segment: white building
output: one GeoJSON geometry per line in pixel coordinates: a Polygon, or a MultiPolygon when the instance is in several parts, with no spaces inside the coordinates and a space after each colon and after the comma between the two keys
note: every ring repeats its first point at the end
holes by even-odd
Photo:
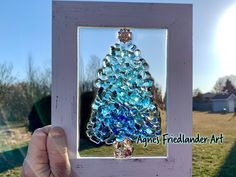
{"type": "Polygon", "coordinates": [[[236,108],[236,96],[233,94],[220,94],[215,96],[211,99],[212,101],[212,111],[215,112],[235,112],[236,108]]]}

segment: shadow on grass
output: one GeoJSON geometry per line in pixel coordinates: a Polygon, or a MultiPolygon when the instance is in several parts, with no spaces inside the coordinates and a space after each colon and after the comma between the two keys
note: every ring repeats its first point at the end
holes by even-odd
{"type": "Polygon", "coordinates": [[[19,148],[7,151],[0,153],[0,173],[4,172],[10,169],[21,166],[24,160],[25,156],[27,152],[28,146],[24,146],[19,148]]]}
{"type": "Polygon", "coordinates": [[[219,170],[216,176],[217,177],[236,177],[236,142],[235,142],[228,155],[224,163],[219,170]]]}

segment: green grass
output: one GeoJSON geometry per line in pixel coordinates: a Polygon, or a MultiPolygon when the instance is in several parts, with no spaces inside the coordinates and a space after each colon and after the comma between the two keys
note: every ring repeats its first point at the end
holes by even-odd
{"type": "MultiPolygon", "coordinates": [[[[193,112],[193,135],[199,133],[202,135],[209,136],[214,133],[215,134],[224,133],[224,144],[213,144],[193,145],[193,177],[236,177],[236,116],[233,114],[214,114],[203,112],[193,112]]],[[[27,149],[26,144],[30,137],[30,133],[27,133],[25,128],[21,126],[16,127],[16,126],[9,127],[0,127],[0,177],[14,177],[19,176],[20,167],[27,149]],[[8,131],[2,134],[5,130],[11,130],[15,132],[7,135],[8,131]]],[[[83,156],[112,156],[113,146],[96,146],[92,143],[87,141],[83,141],[80,154],[83,156]]],[[[134,142],[135,149],[134,156],[141,156],[164,155],[166,154],[166,150],[165,146],[159,145],[150,145],[146,148],[143,148],[143,145],[136,145],[134,142]]],[[[164,123],[162,123],[163,127],[164,123]]]]}
{"type": "Polygon", "coordinates": [[[24,125],[23,124],[11,123],[3,126],[0,125],[0,177],[19,177],[20,169],[27,151],[27,144],[31,136],[27,131],[24,125]]]}

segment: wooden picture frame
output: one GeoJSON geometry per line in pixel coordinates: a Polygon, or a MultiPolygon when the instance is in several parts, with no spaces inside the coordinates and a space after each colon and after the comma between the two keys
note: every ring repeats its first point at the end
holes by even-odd
{"type": "Polygon", "coordinates": [[[167,70],[167,133],[178,136],[181,132],[188,136],[192,136],[192,4],[186,4],[141,3],[98,2],[58,1],[53,1],[53,20],[52,60],[52,124],[64,128],[67,136],[69,155],[71,162],[74,176],[87,177],[163,177],[190,177],[192,166],[192,146],[189,144],[168,144],[167,157],[135,157],[128,159],[120,160],[113,158],[97,158],[79,157],[78,144],[78,118],[77,77],[77,27],[81,26],[96,27],[123,27],[125,26],[137,28],[153,28],[168,29],[168,47],[167,70]]]}

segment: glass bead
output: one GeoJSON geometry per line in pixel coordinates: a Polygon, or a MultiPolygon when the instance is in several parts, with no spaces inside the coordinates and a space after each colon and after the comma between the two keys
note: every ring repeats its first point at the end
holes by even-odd
{"type": "Polygon", "coordinates": [[[146,132],[150,135],[153,133],[151,129],[149,128],[148,129],[147,127],[146,132]]]}
{"type": "Polygon", "coordinates": [[[145,64],[144,62],[143,67],[144,70],[148,70],[149,68],[149,66],[146,62],[145,64]]]}
{"type": "Polygon", "coordinates": [[[116,139],[116,141],[121,142],[124,140],[124,137],[120,135],[118,135],[116,139]]]}
{"type": "Polygon", "coordinates": [[[93,103],[92,106],[93,109],[96,110],[99,108],[99,105],[95,103],[93,103]]]}
{"type": "MultiPolygon", "coordinates": [[[[95,115],[92,115],[90,118],[90,122],[92,123],[96,123],[97,120],[95,115]]],[[[89,125],[89,124],[88,123],[88,125],[89,125]]],[[[89,127],[88,126],[88,128],[89,128],[89,127]]]]}
{"type": "Polygon", "coordinates": [[[122,50],[121,53],[121,57],[125,57],[128,56],[128,51],[126,50],[122,50]]]}
{"type": "Polygon", "coordinates": [[[145,79],[143,85],[143,86],[148,87],[152,87],[153,85],[153,80],[151,79],[145,79]]]}
{"type": "Polygon", "coordinates": [[[150,99],[148,98],[144,98],[142,101],[142,103],[144,107],[148,107],[150,104],[150,99]]]}
{"type": "Polygon", "coordinates": [[[107,54],[105,58],[108,62],[111,62],[112,58],[113,59],[111,55],[109,54],[107,54]]]}
{"type": "Polygon", "coordinates": [[[108,82],[102,82],[101,87],[104,87],[102,88],[107,89],[110,85],[110,83],[108,82]]]}
{"type": "Polygon", "coordinates": [[[137,104],[135,103],[139,102],[140,98],[139,94],[137,92],[133,92],[130,96],[130,103],[133,104],[137,104]]]}
{"type": "Polygon", "coordinates": [[[134,53],[136,57],[140,57],[141,53],[142,52],[138,49],[136,49],[134,53]]]}
{"type": "Polygon", "coordinates": [[[109,115],[109,110],[110,112],[109,108],[106,107],[102,109],[102,113],[105,117],[108,113],[109,115]]]}
{"type": "Polygon", "coordinates": [[[151,78],[151,74],[147,71],[145,71],[145,79],[147,79],[151,78]]]}
{"type": "Polygon", "coordinates": [[[156,136],[160,136],[161,134],[161,129],[159,129],[161,128],[157,129],[156,134],[156,136]]]}
{"type": "Polygon", "coordinates": [[[101,142],[101,140],[94,135],[90,136],[92,137],[89,137],[91,141],[97,144],[100,144],[101,142]]]}
{"type": "Polygon", "coordinates": [[[99,127],[99,130],[98,128],[96,132],[95,130],[95,135],[101,142],[102,140],[102,136],[101,127],[99,127]]]}
{"type": "Polygon", "coordinates": [[[116,48],[120,48],[120,44],[116,43],[115,46],[116,48]]]}
{"type": "Polygon", "coordinates": [[[102,69],[99,69],[98,72],[98,77],[100,77],[103,73],[102,69]]]}
{"type": "Polygon", "coordinates": [[[98,78],[95,82],[95,86],[98,88],[100,88],[102,85],[102,81],[99,79],[98,78]]]}
{"type": "Polygon", "coordinates": [[[108,138],[109,138],[109,137],[111,134],[111,132],[107,130],[108,131],[104,130],[104,132],[102,134],[102,139],[105,140],[108,138]]]}
{"type": "Polygon", "coordinates": [[[128,50],[133,51],[136,49],[136,45],[135,45],[131,43],[128,45],[128,50]]]}
{"type": "Polygon", "coordinates": [[[141,117],[136,117],[134,120],[135,123],[139,125],[142,125],[143,123],[143,121],[141,117]]]}
{"type": "Polygon", "coordinates": [[[153,104],[149,106],[150,110],[150,112],[154,112],[155,114],[156,110],[156,106],[153,104]]]}
{"type": "Polygon", "coordinates": [[[103,61],[103,66],[105,67],[110,66],[110,65],[109,61],[105,58],[103,61]]]}
{"type": "Polygon", "coordinates": [[[115,47],[113,46],[111,46],[111,51],[110,52],[112,56],[115,56],[116,55],[115,51],[115,47]]]}
{"type": "Polygon", "coordinates": [[[113,51],[115,56],[120,57],[121,53],[120,48],[117,48],[113,49],[113,51]]]}
{"type": "Polygon", "coordinates": [[[158,118],[154,117],[152,120],[153,123],[159,123],[158,118]]]}
{"type": "MultiPolygon", "coordinates": [[[[89,123],[88,121],[87,128],[88,129],[92,129],[94,124],[90,121],[89,123]]],[[[90,120],[91,120],[91,119],[90,118],[90,120]]]]}
{"type": "Polygon", "coordinates": [[[107,78],[108,77],[104,74],[102,69],[99,69],[98,73],[98,77],[102,80],[106,80],[107,78]]]}
{"type": "Polygon", "coordinates": [[[113,71],[111,67],[108,66],[103,69],[103,73],[106,75],[112,75],[113,73],[113,71]]]}
{"type": "Polygon", "coordinates": [[[113,66],[112,64],[112,69],[115,73],[116,72],[119,70],[119,65],[115,64],[113,66]]]}
{"type": "Polygon", "coordinates": [[[87,136],[90,137],[94,135],[94,133],[92,129],[87,127],[88,130],[86,132],[87,136]]]}
{"type": "Polygon", "coordinates": [[[111,58],[110,63],[112,65],[118,65],[119,63],[117,59],[118,58],[113,57],[115,58],[111,58]]]}
{"type": "Polygon", "coordinates": [[[101,100],[105,94],[104,88],[102,87],[100,87],[97,93],[97,95],[101,100]]]}
{"type": "Polygon", "coordinates": [[[141,78],[139,79],[145,79],[145,75],[146,77],[145,72],[146,71],[141,70],[140,72],[139,70],[139,75],[137,75],[141,78]]]}
{"type": "Polygon", "coordinates": [[[132,59],[134,59],[135,55],[134,52],[129,52],[128,54],[128,58],[129,57],[132,59]]]}

